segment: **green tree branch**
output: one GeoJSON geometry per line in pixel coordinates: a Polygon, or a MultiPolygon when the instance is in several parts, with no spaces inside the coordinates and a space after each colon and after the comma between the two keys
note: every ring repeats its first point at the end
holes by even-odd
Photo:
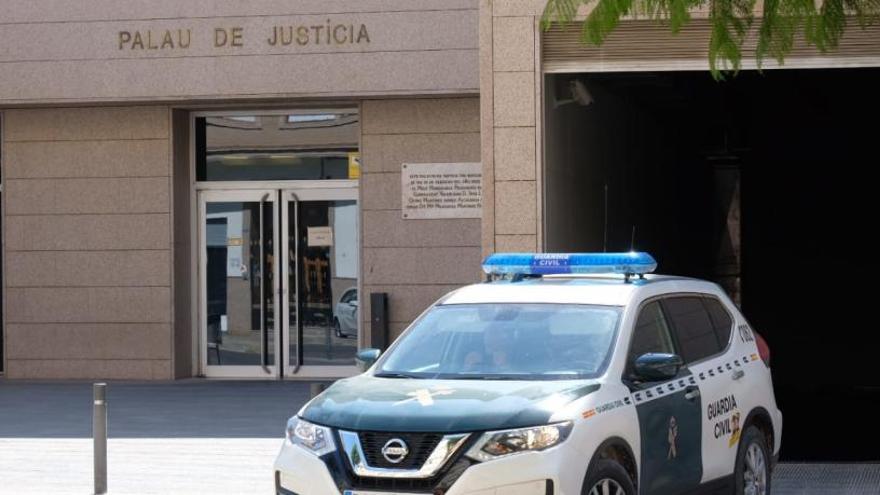
{"type": "MultiPolygon", "coordinates": [[[[676,34],[691,21],[691,12],[697,9],[707,10],[710,27],[710,38],[708,52],[710,71],[715,79],[723,79],[726,73],[736,74],[741,68],[744,43],[753,29],[756,16],[756,0],[548,0],[542,18],[542,29],[548,29],[555,23],[568,23],[576,20],[580,6],[595,5],[584,21],[581,36],[582,42],[600,46],[626,16],[664,21],[668,24],[672,33],[676,34]]],[[[814,0],[765,0],[760,16],[755,54],[759,70],[766,58],[771,58],[782,64],[785,58],[792,50],[799,35],[810,45],[824,54],[837,48],[845,31],[854,19],[862,29],[880,20],[880,0],[824,0],[820,3],[814,0]]]]}

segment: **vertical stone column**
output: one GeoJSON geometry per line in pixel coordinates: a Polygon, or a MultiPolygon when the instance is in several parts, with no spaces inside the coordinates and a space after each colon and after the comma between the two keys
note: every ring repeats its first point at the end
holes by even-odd
{"type": "Polygon", "coordinates": [[[482,0],[480,14],[480,37],[482,118],[482,139],[484,174],[483,252],[506,251],[538,251],[542,249],[541,216],[540,104],[538,98],[541,93],[541,74],[539,69],[538,40],[538,21],[545,2],[541,0],[482,0]]]}

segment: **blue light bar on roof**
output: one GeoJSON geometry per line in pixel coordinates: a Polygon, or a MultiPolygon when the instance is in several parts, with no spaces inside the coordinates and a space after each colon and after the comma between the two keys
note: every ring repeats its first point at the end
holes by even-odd
{"type": "Polygon", "coordinates": [[[586,274],[612,273],[621,274],[642,274],[654,272],[658,264],[650,254],[642,252],[629,252],[627,253],[499,253],[488,256],[483,262],[482,266],[485,273],[495,275],[513,274],[518,275],[586,274]]]}

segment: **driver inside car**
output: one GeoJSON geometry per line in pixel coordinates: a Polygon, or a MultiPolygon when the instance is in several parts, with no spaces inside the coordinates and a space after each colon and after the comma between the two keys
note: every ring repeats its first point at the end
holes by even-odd
{"type": "Polygon", "coordinates": [[[512,333],[499,326],[489,326],[483,334],[483,351],[472,351],[467,354],[464,361],[465,370],[474,372],[479,371],[497,373],[511,370],[510,358],[513,345],[513,337],[512,333]]]}

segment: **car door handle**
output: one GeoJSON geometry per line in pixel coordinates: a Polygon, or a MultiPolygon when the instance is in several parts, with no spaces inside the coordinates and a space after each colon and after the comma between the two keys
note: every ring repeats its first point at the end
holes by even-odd
{"type": "Polygon", "coordinates": [[[684,396],[686,400],[693,401],[700,397],[700,391],[698,387],[689,387],[685,390],[685,394],[684,396]]]}
{"type": "Polygon", "coordinates": [[[744,377],[744,373],[745,374],[743,370],[735,370],[732,375],[732,379],[734,380],[738,380],[744,377]]]}

